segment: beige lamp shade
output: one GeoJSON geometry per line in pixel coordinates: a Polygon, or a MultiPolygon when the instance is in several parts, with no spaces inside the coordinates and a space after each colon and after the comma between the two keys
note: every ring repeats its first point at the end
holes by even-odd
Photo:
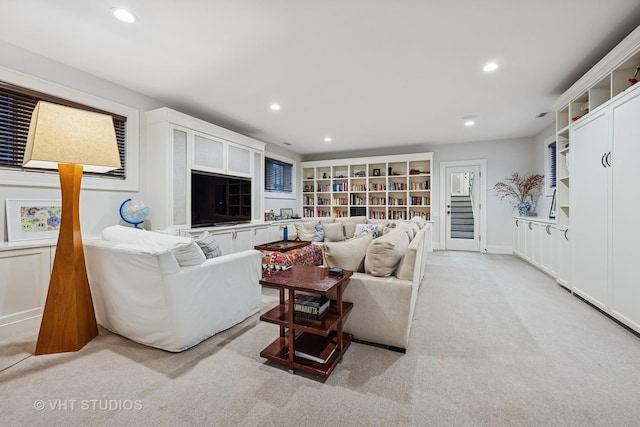
{"type": "Polygon", "coordinates": [[[107,115],[86,111],[42,101],[38,101],[32,115],[23,162],[24,167],[51,169],[57,169],[59,163],[82,165],[85,171],[104,173],[121,167],[116,137],[112,117],[107,115]]]}

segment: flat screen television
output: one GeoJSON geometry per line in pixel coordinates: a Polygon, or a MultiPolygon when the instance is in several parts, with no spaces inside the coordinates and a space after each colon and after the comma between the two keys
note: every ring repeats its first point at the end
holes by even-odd
{"type": "Polygon", "coordinates": [[[251,221],[252,184],[251,179],[220,175],[210,174],[204,172],[192,171],[191,180],[191,224],[192,228],[219,225],[228,225],[251,221]]]}

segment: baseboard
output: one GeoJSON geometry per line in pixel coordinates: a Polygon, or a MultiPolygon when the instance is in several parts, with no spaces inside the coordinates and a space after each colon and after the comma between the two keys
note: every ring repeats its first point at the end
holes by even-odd
{"type": "MultiPolygon", "coordinates": [[[[512,247],[510,246],[492,246],[482,247],[482,245],[479,252],[485,253],[498,254],[513,254],[512,247]]],[[[433,242],[432,246],[434,250],[444,250],[444,248],[441,248],[439,242],[433,242]]]]}
{"type": "Polygon", "coordinates": [[[512,255],[513,251],[512,246],[495,246],[491,245],[493,246],[487,246],[486,251],[486,253],[497,254],[505,254],[512,255]]]}
{"type": "Polygon", "coordinates": [[[406,349],[404,348],[393,346],[381,344],[363,340],[352,338],[352,342],[356,342],[358,343],[372,346],[382,348],[401,353],[405,354],[406,353],[406,349]]]}
{"type": "Polygon", "coordinates": [[[42,309],[38,308],[6,316],[0,318],[0,338],[4,338],[31,329],[38,329],[41,322],[42,309]]]}

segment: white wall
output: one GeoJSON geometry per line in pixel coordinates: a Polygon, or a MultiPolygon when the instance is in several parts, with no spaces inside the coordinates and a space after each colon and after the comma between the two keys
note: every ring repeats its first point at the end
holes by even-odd
{"type": "MultiPolygon", "coordinates": [[[[146,150],[146,125],[143,112],[163,105],[160,102],[107,81],[50,60],[6,43],[0,41],[0,79],[9,83],[15,83],[16,72],[24,74],[29,81],[39,79],[116,102],[140,110],[139,165],[139,182],[138,191],[89,190],[83,189],[80,196],[80,207],[81,227],[84,235],[99,234],[103,228],[119,222],[118,208],[124,199],[131,197],[144,199],[145,181],[144,183],[145,158],[143,154],[146,150]]],[[[60,199],[60,189],[53,187],[38,187],[12,186],[0,181],[0,224],[0,241],[6,241],[5,198],[60,199]]]]}

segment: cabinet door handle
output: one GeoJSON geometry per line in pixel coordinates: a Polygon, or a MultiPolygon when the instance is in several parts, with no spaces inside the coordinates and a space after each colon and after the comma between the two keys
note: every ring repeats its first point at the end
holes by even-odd
{"type": "Polygon", "coordinates": [[[601,159],[601,163],[604,168],[606,168],[607,167],[605,163],[605,158],[607,154],[608,153],[604,153],[601,159]]]}
{"type": "Polygon", "coordinates": [[[611,152],[609,152],[606,156],[605,163],[606,161],[607,166],[611,167],[611,161],[610,163],[611,157],[611,152]]]}
{"type": "Polygon", "coordinates": [[[564,232],[564,237],[567,241],[569,240],[567,236],[568,229],[565,229],[564,232]]]}
{"type": "Polygon", "coordinates": [[[518,226],[519,228],[519,220],[516,220],[515,224],[517,228],[518,226]]]}
{"type": "Polygon", "coordinates": [[[550,225],[547,225],[546,228],[546,232],[549,236],[550,235],[550,231],[549,229],[550,225]]]}
{"type": "Polygon", "coordinates": [[[528,224],[529,229],[532,230],[532,224],[530,221],[528,224]]]}

